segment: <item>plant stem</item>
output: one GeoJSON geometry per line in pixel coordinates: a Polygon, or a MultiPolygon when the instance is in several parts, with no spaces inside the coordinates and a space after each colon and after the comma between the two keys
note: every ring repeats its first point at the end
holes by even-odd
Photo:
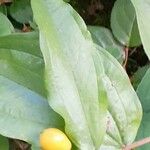
{"type": "Polygon", "coordinates": [[[146,137],[148,138],[145,138],[132,144],[126,146],[121,150],[132,150],[139,147],[144,145],[150,143],[150,137],[146,137]]]}
{"type": "Polygon", "coordinates": [[[127,47],[124,48],[125,55],[125,59],[123,65],[123,66],[126,70],[127,61],[128,63],[128,58],[129,48],[127,47]]]}

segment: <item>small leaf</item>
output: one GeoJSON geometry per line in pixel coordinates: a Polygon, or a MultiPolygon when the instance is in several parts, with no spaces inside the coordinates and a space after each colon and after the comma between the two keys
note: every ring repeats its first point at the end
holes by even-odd
{"type": "MultiPolygon", "coordinates": [[[[148,137],[150,137],[150,116],[149,118],[150,114],[150,79],[149,81],[150,77],[150,70],[149,68],[142,80],[137,89],[137,93],[140,99],[143,109],[143,116],[140,128],[138,132],[137,139],[138,140],[148,137]]],[[[142,150],[149,150],[150,148],[150,144],[147,144],[143,146],[139,149],[142,150]]]]}
{"type": "Polygon", "coordinates": [[[14,28],[10,21],[8,19],[4,14],[0,12],[0,36],[2,36],[10,34],[13,32],[14,32],[14,28]]]}
{"type": "Polygon", "coordinates": [[[30,0],[15,0],[11,6],[10,9],[10,15],[17,21],[21,23],[28,23],[33,20],[32,11],[30,4],[30,0]]]}
{"type": "Polygon", "coordinates": [[[145,51],[149,59],[150,59],[150,43],[149,45],[150,37],[150,26],[149,28],[150,20],[150,1],[148,0],[140,1],[142,0],[131,0],[135,8],[135,10],[136,12],[138,25],[141,38],[145,51]]]}
{"type": "Polygon", "coordinates": [[[116,41],[115,40],[110,30],[106,28],[102,27],[94,26],[89,26],[88,29],[91,33],[93,41],[97,44],[105,49],[111,54],[121,63],[123,63],[124,59],[124,55],[125,55],[124,53],[123,46],[122,46],[116,41]]]}
{"type": "Polygon", "coordinates": [[[112,11],[111,20],[111,27],[114,35],[117,39],[119,41],[124,45],[132,47],[137,46],[138,46],[142,43],[141,42],[140,38],[137,24],[135,11],[133,6],[130,0],[117,0],[115,3],[114,7],[112,11]]]}

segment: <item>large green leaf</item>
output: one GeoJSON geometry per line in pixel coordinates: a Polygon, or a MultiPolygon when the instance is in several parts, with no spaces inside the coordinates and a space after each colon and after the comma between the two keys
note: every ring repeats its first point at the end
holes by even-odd
{"type": "Polygon", "coordinates": [[[125,55],[124,53],[123,46],[120,45],[114,38],[110,30],[106,28],[102,27],[94,26],[88,26],[88,29],[91,33],[93,41],[97,44],[105,49],[111,54],[121,63],[123,63],[124,59],[124,55],[125,55]]]}
{"type": "Polygon", "coordinates": [[[105,85],[106,90],[107,88],[108,102],[108,114],[107,129],[105,137],[103,144],[100,149],[101,150],[122,150],[123,146],[126,145],[131,144],[134,140],[136,136],[140,123],[142,115],[141,106],[139,102],[138,98],[133,88],[132,87],[128,77],[126,73],[119,63],[106,51],[102,49],[98,48],[97,48],[99,52],[99,56],[102,61],[103,66],[106,74],[103,78],[105,85]]]}
{"type": "Polygon", "coordinates": [[[0,76],[0,84],[4,86],[2,86],[0,88],[0,133],[5,136],[9,137],[23,140],[28,142],[32,144],[33,143],[37,145],[38,145],[39,137],[40,132],[44,129],[50,127],[58,127],[58,128],[62,127],[62,125],[61,121],[58,117],[50,108],[46,100],[34,92],[6,78],[7,77],[0,76]]]}
{"type": "Polygon", "coordinates": [[[37,54],[40,55],[39,47],[37,49],[37,42],[38,38],[37,34],[33,33],[29,33],[27,34],[15,34],[7,37],[11,42],[16,37],[17,37],[14,43],[8,47],[6,46],[8,45],[7,40],[5,41],[2,40],[3,38],[0,39],[3,41],[0,47],[0,90],[0,134],[8,137],[20,139],[28,142],[37,146],[39,146],[39,135],[42,130],[49,127],[55,127],[63,129],[63,120],[49,107],[48,103],[44,97],[46,92],[44,86],[43,71],[44,67],[42,58],[35,55],[32,53],[37,51],[37,54]],[[30,44],[25,47],[20,46],[26,43],[30,44]],[[32,44],[32,52],[30,50],[32,44]]]}
{"type": "Polygon", "coordinates": [[[32,10],[30,4],[30,0],[14,0],[13,3],[10,8],[10,15],[17,21],[21,23],[30,23],[28,22],[32,21],[33,16],[32,15],[32,10]]]}
{"type": "Polygon", "coordinates": [[[83,21],[79,16],[72,8],[71,6],[61,0],[53,0],[49,1],[45,0],[31,0],[35,19],[39,27],[40,33],[40,45],[44,56],[46,73],[46,81],[47,87],[49,94],[49,100],[50,106],[64,118],[66,124],[65,128],[68,135],[78,148],[82,150],[93,150],[97,149],[100,145],[104,135],[106,126],[106,94],[101,80],[101,76],[103,76],[103,68],[99,63],[99,68],[95,69],[95,64],[98,65],[93,60],[91,54],[93,49],[95,49],[92,40],[88,31],[83,21]]]}
{"type": "Polygon", "coordinates": [[[14,30],[13,26],[6,16],[2,13],[0,11],[0,36],[2,36],[6,35],[11,34],[14,30]]]}
{"type": "MultiPolygon", "coordinates": [[[[141,125],[139,131],[138,130],[137,140],[144,139],[142,138],[150,137],[150,70],[149,68],[142,80],[137,89],[137,93],[140,99],[141,103],[143,107],[144,114],[143,116],[141,125]]],[[[142,150],[149,150],[150,148],[150,144],[148,144],[143,146],[139,149],[142,150]]]]}
{"type": "Polygon", "coordinates": [[[118,40],[119,41],[124,45],[133,47],[134,46],[138,46],[142,43],[141,42],[140,38],[137,24],[135,11],[133,6],[130,0],[117,0],[115,3],[114,7],[112,11],[111,20],[111,24],[112,30],[115,36],[118,40]]]}
{"type": "Polygon", "coordinates": [[[101,149],[121,149],[125,143],[125,145],[133,142],[137,132],[141,119],[142,112],[141,111],[141,106],[135,93],[125,72],[114,58],[105,51],[98,48],[99,52],[98,52],[96,47],[93,43],[84,23],[75,11],[68,5],[67,5],[60,0],[48,1],[36,0],[32,0],[32,5],[35,18],[40,30],[40,44],[42,52],[43,53],[46,67],[47,88],[49,92],[49,102],[53,109],[59,113],[65,120],[67,133],[75,144],[82,150],[93,150],[98,149],[102,135],[101,129],[106,129],[100,125],[105,118],[106,109],[105,111],[106,96],[105,89],[107,89],[109,107],[108,112],[108,122],[107,135],[105,136],[105,140],[101,149]],[[61,18],[57,19],[61,13],[61,18]],[[80,126],[77,125],[80,121],[80,126]]]}
{"type": "Polygon", "coordinates": [[[148,0],[142,0],[144,1],[138,0],[131,0],[135,8],[136,13],[137,17],[137,20],[140,34],[143,45],[146,53],[150,60],[150,43],[149,45],[150,37],[150,25],[149,27],[150,21],[150,1],[148,0]]]}
{"type": "Polygon", "coordinates": [[[8,150],[9,149],[8,140],[7,138],[0,135],[0,149],[3,150],[8,150]]]}

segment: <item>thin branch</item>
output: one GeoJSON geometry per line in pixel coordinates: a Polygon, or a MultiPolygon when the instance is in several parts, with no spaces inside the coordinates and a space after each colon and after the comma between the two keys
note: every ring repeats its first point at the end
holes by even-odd
{"type": "Polygon", "coordinates": [[[123,66],[126,70],[126,66],[128,61],[129,50],[129,47],[125,47],[124,49],[125,55],[125,59],[123,65],[123,66]]]}
{"type": "Polygon", "coordinates": [[[146,138],[141,140],[129,145],[125,146],[122,150],[132,150],[139,147],[144,145],[150,143],[150,137],[148,137],[146,138]]]}
{"type": "Polygon", "coordinates": [[[132,48],[132,50],[129,56],[130,56],[134,53],[136,52],[137,48],[136,46],[133,50],[132,48]]]}

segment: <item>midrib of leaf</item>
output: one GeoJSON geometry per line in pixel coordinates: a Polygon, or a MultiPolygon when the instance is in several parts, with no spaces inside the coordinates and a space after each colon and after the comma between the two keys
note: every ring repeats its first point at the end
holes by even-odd
{"type": "MultiPolygon", "coordinates": [[[[78,85],[77,85],[74,73],[72,70],[73,77],[72,75],[72,78],[75,84],[75,87],[74,87],[78,94],[78,98],[81,100],[77,102],[81,103],[81,108],[82,106],[83,113],[85,117],[86,122],[88,122],[88,118],[87,120],[86,115],[84,108],[83,107],[83,103],[80,97],[82,96],[79,94],[79,92],[78,85]]],[[[86,132],[92,133],[91,132],[91,131],[89,127],[89,124],[86,124],[88,128],[86,129],[90,130],[86,132]]],[[[65,60],[65,58],[63,57],[61,57],[60,60],[65,60]]],[[[44,57],[51,56],[51,54],[49,53],[47,53],[49,54],[44,57]]],[[[94,142],[92,138],[91,139],[91,140],[94,146],[94,142]]],[[[64,64],[66,66],[64,63],[64,61],[61,61],[63,65],[64,64]]],[[[48,59],[51,60],[51,59],[52,58],[48,59]]],[[[44,52],[43,55],[45,54],[44,52]]],[[[44,44],[46,44],[45,42],[44,44]]],[[[49,50],[48,52],[50,52],[49,50]]],[[[57,57],[59,57],[58,55],[57,57]]],[[[47,69],[49,69],[48,67],[47,69]]],[[[47,41],[47,40],[46,39],[46,41],[47,41]]],[[[47,45],[48,45],[48,44],[47,43],[47,45]]],[[[46,59],[45,58],[45,60],[46,60],[46,59]]],[[[70,68],[70,70],[71,70],[71,69],[70,68]]],[[[70,74],[70,73],[69,72],[69,74],[70,74]]],[[[67,108],[66,107],[66,109],[67,109],[67,108]]]]}
{"type": "MultiPolygon", "coordinates": [[[[118,131],[119,131],[119,135],[121,140],[121,143],[111,134],[109,132],[108,133],[106,129],[106,131],[107,135],[111,137],[115,142],[121,146],[123,145],[123,139],[121,135],[121,133],[119,129],[119,127],[116,122],[117,122],[113,115],[111,115],[112,119],[113,119],[118,131]]],[[[109,111],[109,110],[108,109],[108,111],[109,111]]],[[[110,112],[110,114],[111,114],[111,113],[110,112]]]]}
{"type": "MultiPolygon", "coordinates": [[[[112,117],[119,132],[119,135],[121,139],[122,143],[121,143],[114,137],[112,136],[114,135],[110,135],[107,131],[106,129],[106,132],[107,134],[116,141],[117,141],[118,144],[122,144],[124,143],[123,140],[124,142],[123,137],[124,136],[120,134],[122,133],[119,126],[119,123],[115,117],[115,115],[113,115],[113,113],[109,110],[109,106],[108,108],[108,112],[109,111],[112,117]]],[[[106,76],[110,81],[111,85],[115,90],[123,107],[125,109],[123,109],[126,115],[127,116],[124,105],[122,102],[122,97],[121,99],[120,95],[117,90],[115,86],[113,86],[113,83],[110,78],[106,75],[106,76]]],[[[119,145],[121,146],[123,145],[119,145]]]]}

